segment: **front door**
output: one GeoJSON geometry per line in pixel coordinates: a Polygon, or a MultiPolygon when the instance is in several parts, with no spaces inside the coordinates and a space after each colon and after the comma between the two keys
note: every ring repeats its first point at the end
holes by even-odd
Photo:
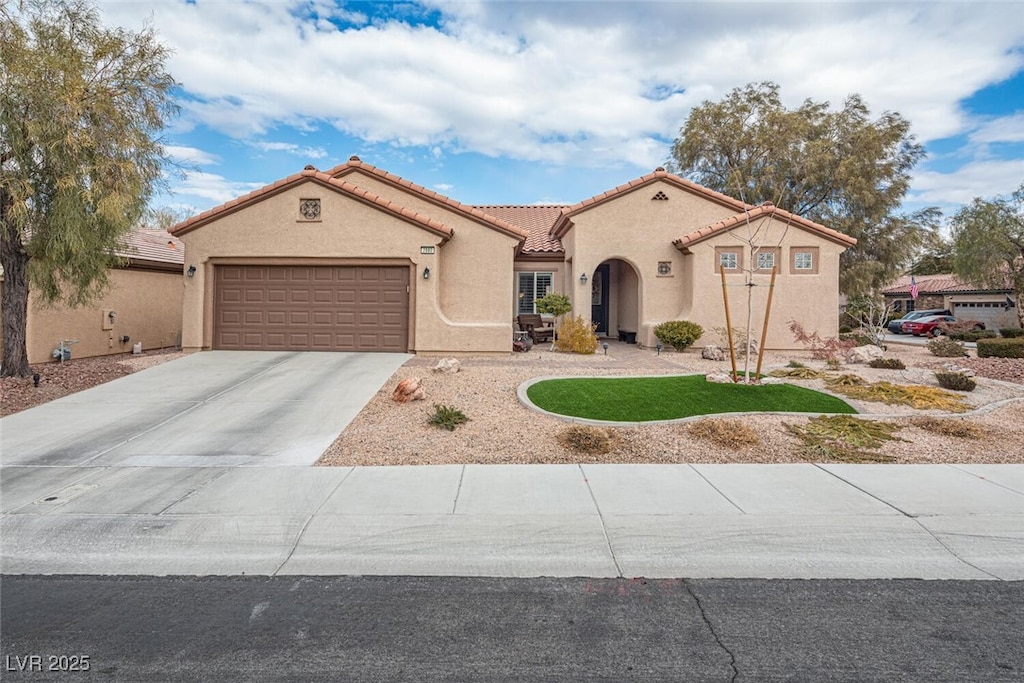
{"type": "Polygon", "coordinates": [[[597,325],[596,334],[600,336],[608,336],[609,264],[605,263],[597,267],[593,275],[592,284],[591,321],[597,325]]]}

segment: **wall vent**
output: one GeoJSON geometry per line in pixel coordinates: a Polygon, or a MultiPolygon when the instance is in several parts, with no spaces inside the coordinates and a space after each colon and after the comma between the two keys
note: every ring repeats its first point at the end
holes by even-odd
{"type": "Polygon", "coordinates": [[[652,200],[665,201],[669,200],[669,197],[662,191],[658,191],[652,198],[652,200]]]}

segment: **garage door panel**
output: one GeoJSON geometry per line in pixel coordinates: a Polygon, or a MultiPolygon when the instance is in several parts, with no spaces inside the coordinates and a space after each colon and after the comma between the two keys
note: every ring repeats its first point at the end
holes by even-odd
{"type": "Polygon", "coordinates": [[[216,271],[214,348],[227,349],[406,351],[408,347],[409,296],[408,291],[409,269],[396,267],[220,266],[216,271]]]}

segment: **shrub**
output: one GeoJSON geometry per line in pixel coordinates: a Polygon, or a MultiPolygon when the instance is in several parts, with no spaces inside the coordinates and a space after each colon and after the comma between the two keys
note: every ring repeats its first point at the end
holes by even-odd
{"type": "Polygon", "coordinates": [[[844,325],[839,327],[839,333],[842,334],[848,334],[852,332],[852,328],[850,326],[844,325]]]}
{"type": "Polygon", "coordinates": [[[808,333],[800,322],[791,319],[788,323],[790,330],[793,334],[796,341],[809,347],[813,358],[817,360],[838,360],[848,350],[856,346],[857,342],[850,340],[843,340],[836,337],[823,338],[816,332],[808,333]]]}
{"type": "Polygon", "coordinates": [[[568,296],[562,294],[550,293],[534,301],[538,313],[548,315],[552,315],[557,317],[566,314],[572,310],[572,304],[568,296]]]}
{"type": "Polygon", "coordinates": [[[1014,327],[1005,327],[1000,329],[999,334],[1004,338],[1017,338],[1024,337],[1024,328],[1014,327]]]}
{"type": "Polygon", "coordinates": [[[585,425],[572,425],[560,431],[557,435],[557,440],[564,448],[578,453],[595,454],[606,454],[619,444],[620,438],[614,430],[585,425]]]}
{"type": "Polygon", "coordinates": [[[941,357],[963,357],[965,354],[965,347],[961,342],[946,338],[931,339],[927,343],[927,347],[932,354],[941,357]]]}
{"type": "Polygon", "coordinates": [[[1019,337],[1017,338],[1008,338],[982,339],[977,342],[977,350],[979,358],[993,357],[1002,358],[1024,358],[1024,338],[1019,337]]]}
{"type": "Polygon", "coordinates": [[[865,380],[857,375],[850,373],[846,373],[833,377],[828,378],[824,381],[829,387],[850,386],[858,386],[866,384],[865,380]]]}
{"type": "Polygon", "coordinates": [[[435,404],[433,413],[429,416],[428,423],[448,430],[453,432],[457,426],[468,421],[467,416],[461,411],[452,406],[441,405],[435,404]]]}
{"type": "Polygon", "coordinates": [[[940,386],[946,389],[968,392],[975,390],[976,384],[974,380],[964,373],[960,372],[936,372],[935,376],[940,386]]]}
{"type": "Polygon", "coordinates": [[[804,425],[784,423],[786,430],[800,440],[804,456],[814,459],[834,460],[842,462],[891,462],[895,459],[892,455],[876,452],[888,441],[904,441],[894,434],[899,430],[899,426],[893,423],[865,420],[848,416],[821,416],[811,419],[804,425]]]}
{"type": "Polygon", "coordinates": [[[828,358],[826,361],[826,369],[831,371],[835,371],[840,369],[842,365],[840,360],[837,358],[828,358]]]}
{"type": "Polygon", "coordinates": [[[868,362],[869,367],[880,369],[902,370],[906,369],[904,362],[898,358],[876,358],[878,359],[873,359],[868,362]]]}
{"type": "Polygon", "coordinates": [[[654,328],[654,334],[663,343],[671,346],[678,351],[682,351],[689,347],[701,337],[704,331],[699,324],[684,320],[662,322],[654,328]]]}
{"type": "Polygon", "coordinates": [[[792,368],[806,368],[806,365],[798,361],[790,360],[785,367],[792,368]]]}
{"type": "Polygon", "coordinates": [[[580,315],[565,321],[561,326],[554,344],[555,348],[561,351],[583,354],[594,354],[598,345],[596,333],[596,324],[588,323],[580,315]]]}
{"type": "Polygon", "coordinates": [[[970,341],[975,342],[980,339],[993,338],[998,336],[997,332],[990,330],[969,330],[971,331],[959,332],[950,332],[948,335],[950,339],[961,341],[970,341]]]}
{"type": "Polygon", "coordinates": [[[760,438],[754,430],[739,420],[729,419],[705,419],[690,424],[686,428],[686,432],[693,437],[711,442],[717,445],[734,450],[749,446],[757,445],[761,442],[760,438]]]}

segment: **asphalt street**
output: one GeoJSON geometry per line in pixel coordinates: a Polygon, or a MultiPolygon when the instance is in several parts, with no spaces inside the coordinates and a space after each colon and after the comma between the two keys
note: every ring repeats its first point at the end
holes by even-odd
{"type": "Polygon", "coordinates": [[[1024,679],[1024,582],[884,580],[879,581],[564,579],[357,577],[42,577],[5,575],[2,588],[2,673],[5,681],[446,681],[755,681],[778,680],[849,681],[1019,681],[1024,679]],[[86,661],[88,672],[61,671],[86,661]]]}

